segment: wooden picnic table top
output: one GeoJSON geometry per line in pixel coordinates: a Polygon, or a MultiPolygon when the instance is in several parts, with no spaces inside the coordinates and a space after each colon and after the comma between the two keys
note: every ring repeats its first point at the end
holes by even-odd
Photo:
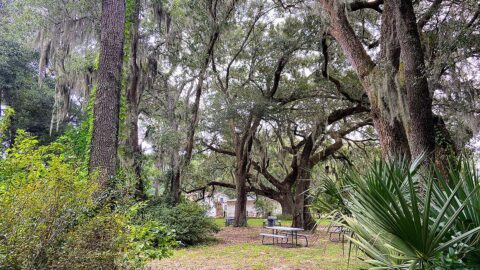
{"type": "Polygon", "coordinates": [[[264,228],[275,230],[286,231],[304,231],[304,229],[302,228],[289,227],[279,226],[268,226],[264,228]]]}

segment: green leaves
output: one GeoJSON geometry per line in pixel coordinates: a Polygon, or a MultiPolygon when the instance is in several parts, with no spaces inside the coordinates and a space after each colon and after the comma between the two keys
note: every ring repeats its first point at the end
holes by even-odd
{"type": "Polygon", "coordinates": [[[81,169],[66,161],[65,156],[61,153],[65,148],[56,142],[46,146],[39,146],[37,140],[32,136],[20,130],[17,135],[15,144],[7,150],[4,158],[0,159],[0,249],[0,268],[16,269],[16,264],[21,265],[25,268],[35,268],[44,266],[51,255],[59,250],[59,243],[64,238],[67,231],[80,222],[87,209],[91,209],[93,205],[92,195],[97,186],[86,178],[81,169]]]}
{"type": "Polygon", "coordinates": [[[444,254],[448,254],[453,249],[465,257],[471,250],[463,247],[476,244],[474,240],[480,230],[480,225],[476,220],[478,213],[474,209],[479,193],[479,185],[480,181],[469,165],[450,167],[447,179],[439,173],[422,178],[418,172],[420,161],[416,160],[410,167],[405,161],[397,161],[390,163],[379,161],[374,162],[369,172],[363,175],[353,171],[344,176],[345,184],[352,187],[347,198],[347,207],[351,214],[342,216],[346,223],[353,232],[352,242],[363,250],[370,259],[366,261],[375,269],[432,269],[436,267],[442,267],[442,260],[437,259],[444,254]]]}
{"type": "Polygon", "coordinates": [[[208,241],[212,233],[218,231],[219,229],[212,219],[206,216],[206,211],[198,204],[194,202],[190,202],[186,201],[181,203],[174,207],[167,204],[156,201],[152,201],[143,211],[140,216],[143,221],[157,221],[165,225],[169,228],[174,230],[176,240],[180,241],[182,245],[193,245],[202,243],[208,241]]]}
{"type": "Polygon", "coordinates": [[[164,258],[170,256],[172,253],[173,248],[177,247],[178,243],[175,239],[175,235],[173,231],[162,225],[156,221],[148,221],[140,225],[129,225],[129,240],[128,249],[124,256],[125,260],[140,268],[144,266],[144,263],[151,260],[164,258]]]}
{"type": "Polygon", "coordinates": [[[0,160],[0,269],[114,269],[141,269],[144,264],[152,259],[163,258],[170,255],[171,250],[178,245],[173,231],[156,221],[148,221],[140,223],[133,223],[133,218],[145,205],[140,203],[130,207],[119,204],[114,211],[108,206],[103,207],[93,200],[93,195],[97,190],[97,181],[91,180],[94,176],[88,176],[87,168],[81,158],[84,154],[84,150],[72,149],[85,141],[85,132],[77,129],[64,136],[58,141],[41,147],[35,137],[21,130],[17,133],[15,144],[11,146],[0,160]]]}

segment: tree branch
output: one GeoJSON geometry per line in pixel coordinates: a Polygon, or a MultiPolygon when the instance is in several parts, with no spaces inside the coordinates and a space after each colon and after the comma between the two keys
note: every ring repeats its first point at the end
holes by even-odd
{"type": "Polygon", "coordinates": [[[441,5],[441,4],[443,0],[435,0],[429,8],[419,19],[417,23],[417,26],[420,33],[423,28],[437,11],[440,9],[441,5]]]}
{"type": "Polygon", "coordinates": [[[218,148],[212,145],[205,143],[207,142],[202,141],[202,144],[208,149],[215,152],[232,156],[235,156],[235,152],[231,150],[224,149],[218,148]]]}
{"type": "Polygon", "coordinates": [[[382,5],[384,1],[382,0],[372,0],[374,1],[368,0],[356,0],[354,1],[349,3],[348,8],[351,11],[355,11],[368,8],[368,9],[372,9],[380,13],[382,13],[382,10],[380,9],[380,5],[382,5]]]}
{"type": "Polygon", "coordinates": [[[254,169],[258,172],[262,174],[265,178],[269,182],[276,187],[280,189],[282,186],[280,181],[269,172],[268,171],[265,167],[261,166],[256,162],[252,160],[251,159],[251,163],[254,169]]]}
{"type": "Polygon", "coordinates": [[[345,3],[341,3],[342,1],[319,0],[319,1],[323,8],[327,13],[330,19],[330,32],[340,45],[347,58],[354,68],[358,76],[362,80],[367,76],[368,76],[375,66],[374,62],[366,52],[350,24],[345,13],[345,3]]]}
{"type": "Polygon", "coordinates": [[[343,109],[339,109],[334,111],[328,116],[327,120],[328,124],[331,124],[344,118],[355,114],[364,112],[368,112],[371,111],[367,108],[362,106],[354,106],[356,107],[351,107],[343,109]]]}
{"type": "Polygon", "coordinates": [[[322,151],[318,152],[311,156],[310,160],[311,164],[317,164],[317,163],[326,159],[340,149],[343,145],[343,137],[348,134],[356,130],[361,127],[372,124],[372,120],[368,118],[368,120],[363,121],[347,129],[340,131],[331,133],[331,136],[334,138],[335,142],[324,149],[322,151]]]}

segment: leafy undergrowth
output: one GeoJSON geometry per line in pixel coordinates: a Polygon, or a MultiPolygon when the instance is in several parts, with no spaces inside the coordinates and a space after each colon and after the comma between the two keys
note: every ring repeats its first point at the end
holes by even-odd
{"type": "Polygon", "coordinates": [[[250,228],[224,228],[216,235],[219,240],[216,244],[180,249],[176,250],[172,257],[160,261],[156,261],[150,264],[148,269],[155,270],[171,269],[226,270],[246,269],[244,270],[269,269],[281,270],[294,269],[310,270],[318,269],[357,269],[360,261],[352,257],[348,266],[348,244],[345,244],[345,256],[342,252],[342,244],[328,241],[328,237],[325,231],[321,231],[311,238],[313,241],[313,245],[307,248],[303,247],[299,248],[290,248],[266,245],[261,245],[261,238],[257,235],[264,229],[248,227],[250,228]]]}

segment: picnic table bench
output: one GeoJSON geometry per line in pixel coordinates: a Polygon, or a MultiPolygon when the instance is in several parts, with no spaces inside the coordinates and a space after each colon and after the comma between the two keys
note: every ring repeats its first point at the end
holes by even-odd
{"type": "Polygon", "coordinates": [[[280,244],[286,244],[288,243],[290,238],[291,238],[291,243],[289,243],[293,246],[298,246],[298,238],[299,236],[305,238],[306,244],[307,247],[308,245],[308,240],[306,235],[297,233],[300,231],[302,231],[305,229],[292,227],[272,226],[267,226],[266,229],[271,229],[273,233],[259,233],[262,237],[262,244],[265,244],[264,240],[266,236],[267,237],[272,237],[272,244],[275,245],[275,239],[277,244],[278,244],[278,239],[282,239],[282,241],[280,244]],[[287,240],[284,242],[283,240],[287,240]]]}
{"type": "Polygon", "coordinates": [[[327,232],[329,235],[329,240],[333,242],[341,242],[342,244],[342,253],[345,254],[345,235],[347,235],[351,236],[352,234],[351,230],[346,227],[345,226],[340,224],[336,225],[332,225],[332,224],[327,228],[327,232]],[[334,234],[338,235],[338,238],[332,238],[332,234],[333,236],[334,234]]]}
{"type": "MultiPolygon", "coordinates": [[[[262,237],[262,244],[266,244],[264,242],[265,237],[272,237],[272,242],[273,246],[275,243],[275,239],[277,239],[277,245],[278,243],[278,239],[285,239],[289,240],[286,238],[289,236],[285,235],[265,233],[260,233],[260,234],[262,237]]],[[[283,244],[283,240],[282,241],[283,244]]]]}

